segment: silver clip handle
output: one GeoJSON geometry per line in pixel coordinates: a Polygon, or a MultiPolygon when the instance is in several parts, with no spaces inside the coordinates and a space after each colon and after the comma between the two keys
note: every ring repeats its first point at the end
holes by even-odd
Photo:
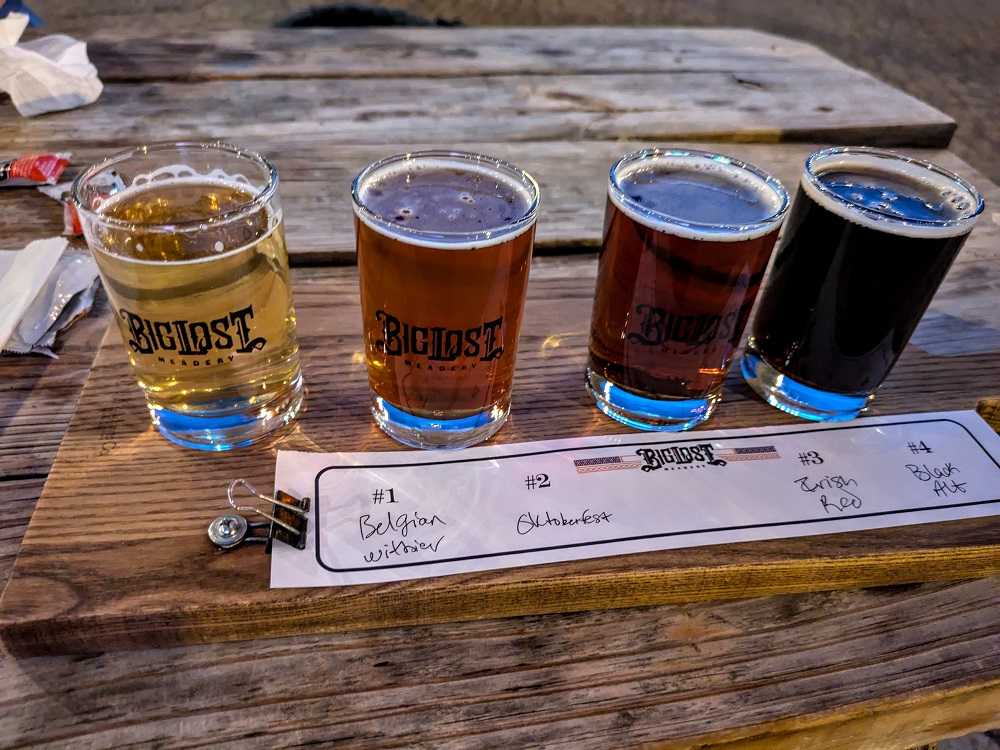
{"type": "Polygon", "coordinates": [[[280,520],[273,515],[255,507],[239,505],[234,498],[234,492],[239,486],[243,486],[253,495],[264,501],[302,517],[306,516],[308,511],[304,509],[281,501],[263,494],[258,491],[243,478],[237,478],[229,485],[227,494],[229,503],[234,509],[240,512],[254,512],[278,525],[287,531],[298,536],[302,531],[280,520]]]}

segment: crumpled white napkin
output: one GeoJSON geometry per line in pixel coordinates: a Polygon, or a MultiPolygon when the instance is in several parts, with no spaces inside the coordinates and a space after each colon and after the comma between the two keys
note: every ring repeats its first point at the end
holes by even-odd
{"type": "Polygon", "coordinates": [[[65,35],[52,35],[22,44],[16,43],[27,24],[28,18],[25,14],[12,13],[0,21],[0,89],[8,93],[19,113],[27,117],[51,111],[70,109],[91,103],[97,99],[103,88],[96,69],[89,61],[84,43],[65,35]]]}

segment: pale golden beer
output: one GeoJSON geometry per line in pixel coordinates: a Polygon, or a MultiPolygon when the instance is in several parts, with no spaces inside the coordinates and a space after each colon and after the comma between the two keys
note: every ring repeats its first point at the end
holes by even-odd
{"type": "Polygon", "coordinates": [[[222,145],[180,144],[144,148],[109,160],[81,175],[74,188],[87,240],[93,252],[139,384],[145,394],[155,425],[171,440],[190,447],[222,450],[247,444],[293,419],[302,402],[302,389],[294,313],[280,206],[276,193],[276,172],[262,157],[222,145]]]}

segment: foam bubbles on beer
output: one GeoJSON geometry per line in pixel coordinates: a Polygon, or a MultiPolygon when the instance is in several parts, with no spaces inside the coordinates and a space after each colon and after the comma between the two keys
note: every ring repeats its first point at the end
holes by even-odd
{"type": "Polygon", "coordinates": [[[744,241],[772,232],[786,200],[785,193],[758,174],[726,159],[716,159],[679,152],[658,154],[624,163],[616,169],[610,195],[621,210],[634,220],[653,229],[696,240],[729,241],[744,241]]]}
{"type": "Polygon", "coordinates": [[[101,216],[125,224],[104,229],[104,243],[98,250],[139,264],[168,262],[174,265],[197,263],[239,253],[269,237],[280,223],[280,213],[273,212],[270,206],[247,209],[254,196],[243,183],[195,176],[143,182],[119,191],[99,208],[101,216]],[[200,220],[206,217],[216,220],[212,225],[200,220]],[[160,231],[157,227],[170,227],[170,231],[160,231]]]}
{"type": "Polygon", "coordinates": [[[418,163],[402,160],[376,170],[357,186],[357,198],[365,210],[354,209],[360,219],[378,231],[396,236],[411,244],[452,249],[468,249],[506,242],[528,229],[532,223],[518,223],[531,212],[533,196],[527,187],[511,175],[502,174],[493,164],[458,163],[445,157],[423,159],[418,163]]]}
{"type": "Polygon", "coordinates": [[[970,231],[978,217],[978,201],[949,175],[931,170],[917,162],[884,159],[871,154],[843,152],[828,156],[817,162],[814,168],[814,181],[804,175],[801,185],[805,193],[825,209],[852,223],[896,235],[918,238],[940,238],[960,235],[970,231]]]}

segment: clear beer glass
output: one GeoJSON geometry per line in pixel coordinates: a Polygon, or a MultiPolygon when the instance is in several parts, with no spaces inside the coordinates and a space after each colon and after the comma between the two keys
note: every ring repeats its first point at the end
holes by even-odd
{"type": "Polygon", "coordinates": [[[984,208],[982,195],[964,179],[928,162],[887,151],[861,147],[840,147],[821,150],[808,158],[779,250],[761,296],[741,367],[749,386],[773,406],[813,422],[850,420],[866,409],[892,369],[984,208]]]}
{"type": "Polygon", "coordinates": [[[74,183],[73,195],[89,247],[93,253],[138,383],[146,398],[153,423],[168,439],[187,447],[220,451],[250,444],[292,420],[302,404],[303,390],[276,168],[260,155],[234,146],[215,143],[172,143],[143,146],[111,157],[87,169],[74,183]]]}
{"type": "Polygon", "coordinates": [[[372,164],[358,175],[352,187],[366,356],[374,419],[388,435],[407,445],[423,448],[461,448],[486,440],[503,425],[509,414],[518,336],[530,266],[538,204],[538,185],[529,174],[498,159],[476,154],[432,151],[397,155],[372,164]]]}
{"type": "Polygon", "coordinates": [[[780,183],[761,169],[728,156],[686,149],[647,149],[624,156],[611,169],[592,318],[586,386],[598,407],[606,414],[633,427],[650,430],[684,430],[708,419],[721,397],[723,383],[748,318],[788,206],[788,195],[780,183]]]}

